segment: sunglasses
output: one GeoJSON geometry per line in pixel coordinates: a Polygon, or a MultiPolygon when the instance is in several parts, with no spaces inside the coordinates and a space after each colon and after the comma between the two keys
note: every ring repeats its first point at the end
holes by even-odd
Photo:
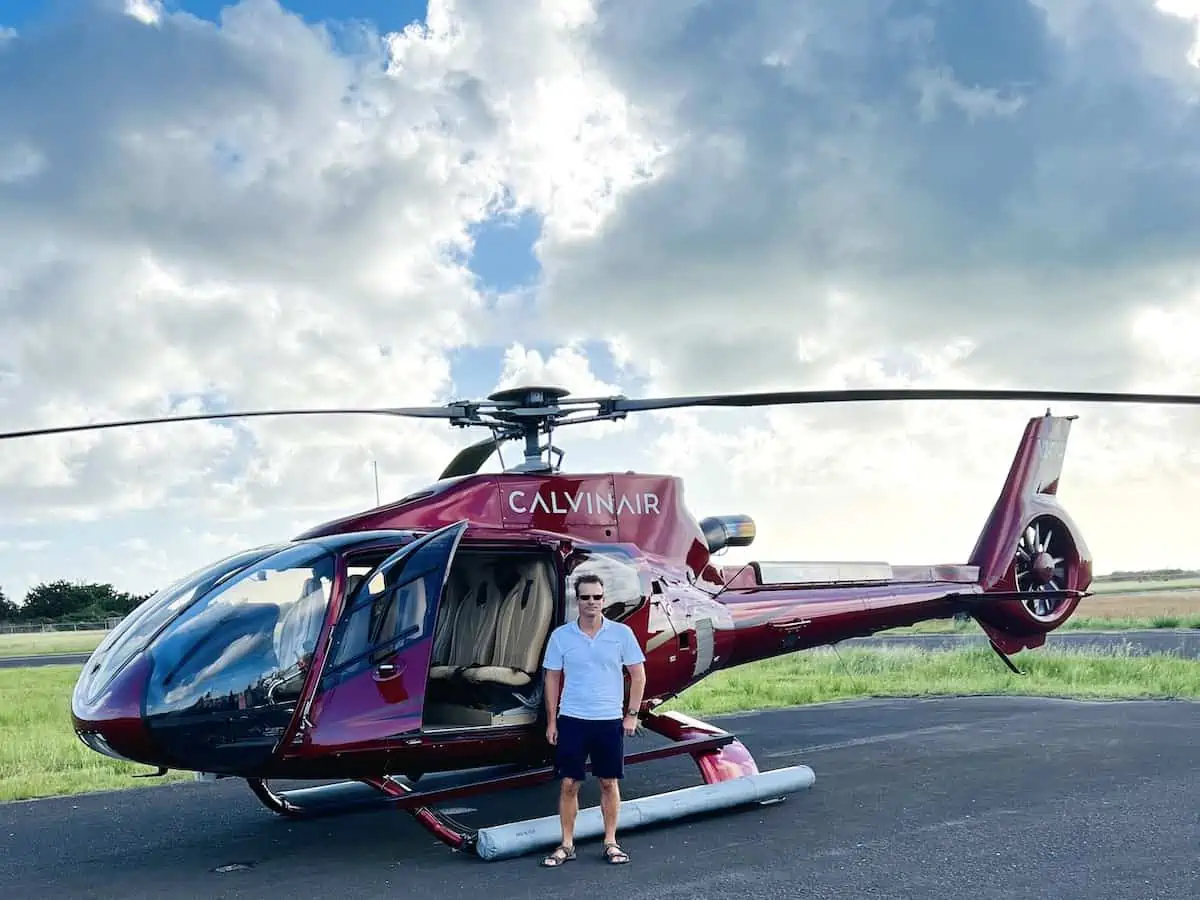
{"type": "Polygon", "coordinates": [[[582,601],[597,600],[603,600],[603,593],[599,594],[579,594],[578,599],[582,601]]]}

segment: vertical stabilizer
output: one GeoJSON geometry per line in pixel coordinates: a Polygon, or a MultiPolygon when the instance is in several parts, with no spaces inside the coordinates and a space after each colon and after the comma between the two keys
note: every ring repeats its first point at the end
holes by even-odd
{"type": "Polygon", "coordinates": [[[979,582],[985,593],[972,613],[997,647],[1007,654],[1043,644],[1046,633],[1060,626],[1077,608],[1081,594],[1090,586],[1092,574],[1090,554],[1077,527],[1057,499],[1069,433],[1075,417],[1058,417],[1048,414],[1028,421],[1003,487],[971,553],[970,564],[979,567],[979,582]]]}
{"type": "Polygon", "coordinates": [[[1056,498],[1064,462],[1067,443],[1074,417],[1055,417],[1048,413],[1044,416],[1032,418],[1027,425],[1014,457],[1004,486],[980,534],[970,557],[970,564],[980,567],[980,580],[985,590],[997,589],[1010,568],[1020,533],[1036,515],[1047,512],[1061,518],[1066,516],[1056,498]]]}

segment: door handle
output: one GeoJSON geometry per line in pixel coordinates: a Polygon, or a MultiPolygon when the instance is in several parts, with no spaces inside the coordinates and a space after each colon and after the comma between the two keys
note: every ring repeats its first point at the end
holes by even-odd
{"type": "Polygon", "coordinates": [[[391,662],[385,662],[376,665],[373,675],[375,681],[386,681],[391,680],[403,674],[406,665],[402,662],[398,664],[391,662]]]}

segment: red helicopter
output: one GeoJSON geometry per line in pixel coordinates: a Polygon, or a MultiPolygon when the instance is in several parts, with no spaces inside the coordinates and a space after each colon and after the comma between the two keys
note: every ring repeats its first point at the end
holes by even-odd
{"type": "Polygon", "coordinates": [[[493,437],[461,450],[435,483],[394,503],[321,525],[290,540],[241,552],[193,573],[149,598],[115,627],[83,667],[70,702],[75,731],[84,745],[106,756],[156,767],[244,779],[267,809],[290,817],[343,809],[313,794],[339,785],[276,793],[271,779],[339,780],[369,785],[375,798],[408,811],[441,840],[455,848],[471,847],[477,834],[433,807],[452,798],[546,781],[552,777],[552,749],[546,740],[540,662],[549,631],[575,615],[570,579],[584,571],[600,573],[606,585],[606,615],[633,628],[648,658],[640,725],[670,742],[628,755],[629,764],[680,754],[692,755],[706,784],[758,773],[754,758],[735,735],[692,718],[655,709],[707,675],[743,664],[933,619],[970,614],[1011,669],[1010,653],[1038,646],[1072,615],[1091,583],[1092,562],[1083,537],[1056,497],[1072,417],[1042,415],[1029,420],[1000,494],[966,564],[897,566],[879,562],[758,562],[726,567],[713,560],[721,549],[751,545],[756,525],[746,514],[695,519],[685,506],[679,477],[629,473],[566,474],[558,470],[563,452],[541,437],[566,424],[623,418],[631,412],[688,407],[746,407],[800,403],[969,399],[1198,404],[1196,396],[1007,390],[852,390],[743,394],[638,400],[619,397],[573,399],[559,387],[524,387],[492,394],[488,400],[417,409],[289,410],[203,414],[0,433],[9,438],[177,421],[283,415],[375,414],[443,419],[456,426],[490,427],[493,437]],[[499,475],[478,472],[504,440],[524,439],[524,461],[499,475]],[[426,790],[419,781],[432,773],[466,773],[466,780],[426,790]]]}

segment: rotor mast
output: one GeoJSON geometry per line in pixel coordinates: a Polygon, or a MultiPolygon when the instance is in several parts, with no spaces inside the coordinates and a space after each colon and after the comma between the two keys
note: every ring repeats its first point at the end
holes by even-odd
{"type": "Polygon", "coordinates": [[[564,454],[549,441],[556,419],[563,417],[566,411],[560,407],[559,401],[570,393],[561,387],[529,386],[503,390],[489,395],[487,400],[499,406],[491,415],[502,422],[496,427],[497,435],[512,439],[524,438],[523,461],[507,470],[518,472],[555,472],[564,454]],[[544,430],[548,442],[543,446],[541,439],[544,430]],[[551,458],[556,453],[557,459],[551,458]]]}

